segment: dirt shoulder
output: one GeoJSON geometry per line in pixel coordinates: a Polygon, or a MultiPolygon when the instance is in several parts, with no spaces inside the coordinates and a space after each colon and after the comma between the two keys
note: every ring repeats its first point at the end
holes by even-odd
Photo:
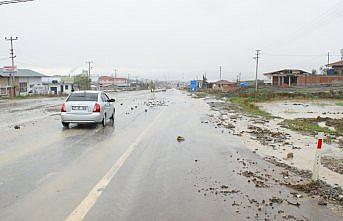
{"type": "MultiPolygon", "coordinates": [[[[269,162],[282,167],[289,171],[303,178],[303,182],[299,183],[285,182],[284,185],[307,192],[314,195],[321,195],[326,199],[342,204],[343,200],[343,176],[342,172],[343,152],[341,147],[342,141],[341,126],[343,121],[340,117],[340,105],[334,106],[323,103],[318,99],[315,100],[325,113],[325,106],[337,111],[333,113],[337,118],[330,117],[320,114],[315,118],[306,118],[309,116],[300,113],[296,116],[301,116],[307,124],[304,124],[300,118],[294,118],[286,119],[272,112],[262,106],[268,106],[268,102],[253,102],[253,99],[248,97],[229,97],[208,95],[206,96],[201,96],[206,101],[211,108],[209,115],[209,123],[216,127],[222,128],[229,131],[232,134],[240,138],[243,142],[252,152],[261,156],[269,162]],[[320,177],[320,181],[313,185],[310,178],[314,162],[314,158],[316,147],[316,139],[314,135],[319,131],[327,132],[331,134],[330,139],[326,140],[322,153],[322,163],[320,177]],[[306,130],[301,131],[301,128],[293,128],[286,124],[287,120],[292,122],[298,125],[302,125],[306,130]],[[319,190],[314,192],[315,187],[319,190]]],[[[291,99],[286,101],[293,106],[298,106],[303,109],[301,104],[309,102],[303,98],[300,106],[298,100],[291,99]]],[[[309,104],[309,109],[315,109],[314,104],[309,104]]],[[[334,104],[338,103],[335,99],[334,104]]]]}

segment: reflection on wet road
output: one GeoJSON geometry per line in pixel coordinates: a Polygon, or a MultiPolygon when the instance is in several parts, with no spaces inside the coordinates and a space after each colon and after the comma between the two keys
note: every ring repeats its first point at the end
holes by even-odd
{"type": "Polygon", "coordinates": [[[13,121],[3,121],[0,125],[3,129],[0,140],[0,220],[168,220],[279,220],[295,218],[295,220],[340,220],[341,216],[336,216],[324,207],[319,207],[309,198],[302,198],[300,207],[289,204],[284,200],[295,201],[291,196],[291,190],[277,184],[273,181],[281,178],[279,169],[267,163],[244,148],[238,139],[207,124],[201,124],[201,119],[206,118],[209,109],[203,101],[193,99],[174,89],[164,93],[152,94],[146,91],[118,93],[112,95],[116,100],[116,118],[114,127],[109,125],[104,128],[100,126],[89,127],[73,125],[71,129],[62,129],[58,115],[50,113],[58,112],[62,99],[47,99],[32,103],[28,102],[18,103],[11,107],[0,103],[1,119],[11,116],[13,121]],[[257,187],[255,175],[265,179],[262,187],[257,187]],[[185,142],[177,142],[176,136],[184,136],[185,142]],[[20,129],[13,129],[14,124],[20,124],[20,129]],[[41,119],[34,119],[39,111],[41,119]],[[279,198],[285,202],[280,203],[279,198]]]}

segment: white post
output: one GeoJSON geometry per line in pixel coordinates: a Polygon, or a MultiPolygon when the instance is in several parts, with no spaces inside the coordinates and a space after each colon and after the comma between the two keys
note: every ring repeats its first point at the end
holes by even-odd
{"type": "Polygon", "coordinates": [[[319,171],[321,163],[321,150],[323,142],[324,137],[324,133],[323,132],[319,132],[321,133],[318,133],[318,138],[316,151],[315,156],[314,166],[313,168],[312,179],[313,181],[317,181],[319,178],[319,171]]]}

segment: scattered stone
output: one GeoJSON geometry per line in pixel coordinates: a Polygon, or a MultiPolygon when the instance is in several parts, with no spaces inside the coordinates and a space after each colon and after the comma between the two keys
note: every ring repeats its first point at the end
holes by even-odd
{"type": "Polygon", "coordinates": [[[287,154],[287,159],[293,159],[294,158],[294,154],[292,152],[287,154]]]}
{"type": "Polygon", "coordinates": [[[322,206],[326,206],[327,205],[327,201],[323,200],[325,199],[321,199],[318,201],[318,205],[322,206]]]}
{"type": "Polygon", "coordinates": [[[274,196],[268,200],[272,203],[274,203],[281,204],[283,201],[284,200],[274,196]]]}
{"type": "Polygon", "coordinates": [[[296,202],[294,202],[287,200],[287,203],[294,206],[300,207],[300,203],[296,202]]]}
{"type": "Polygon", "coordinates": [[[14,128],[15,129],[17,130],[21,128],[19,125],[15,125],[14,128]]]}
{"type": "Polygon", "coordinates": [[[182,142],[185,141],[185,138],[181,136],[178,136],[177,139],[178,142],[182,142]]]}
{"type": "Polygon", "coordinates": [[[221,188],[223,189],[227,189],[230,188],[226,185],[222,185],[221,188]]]}

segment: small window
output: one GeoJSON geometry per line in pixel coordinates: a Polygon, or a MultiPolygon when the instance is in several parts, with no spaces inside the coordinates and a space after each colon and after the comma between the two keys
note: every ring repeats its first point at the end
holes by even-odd
{"type": "Polygon", "coordinates": [[[19,85],[20,89],[19,87],[20,91],[21,92],[27,92],[27,84],[25,81],[24,83],[20,83],[19,85]]]}
{"type": "Polygon", "coordinates": [[[70,85],[65,85],[65,90],[68,90],[70,88],[68,86],[70,85]]]}

